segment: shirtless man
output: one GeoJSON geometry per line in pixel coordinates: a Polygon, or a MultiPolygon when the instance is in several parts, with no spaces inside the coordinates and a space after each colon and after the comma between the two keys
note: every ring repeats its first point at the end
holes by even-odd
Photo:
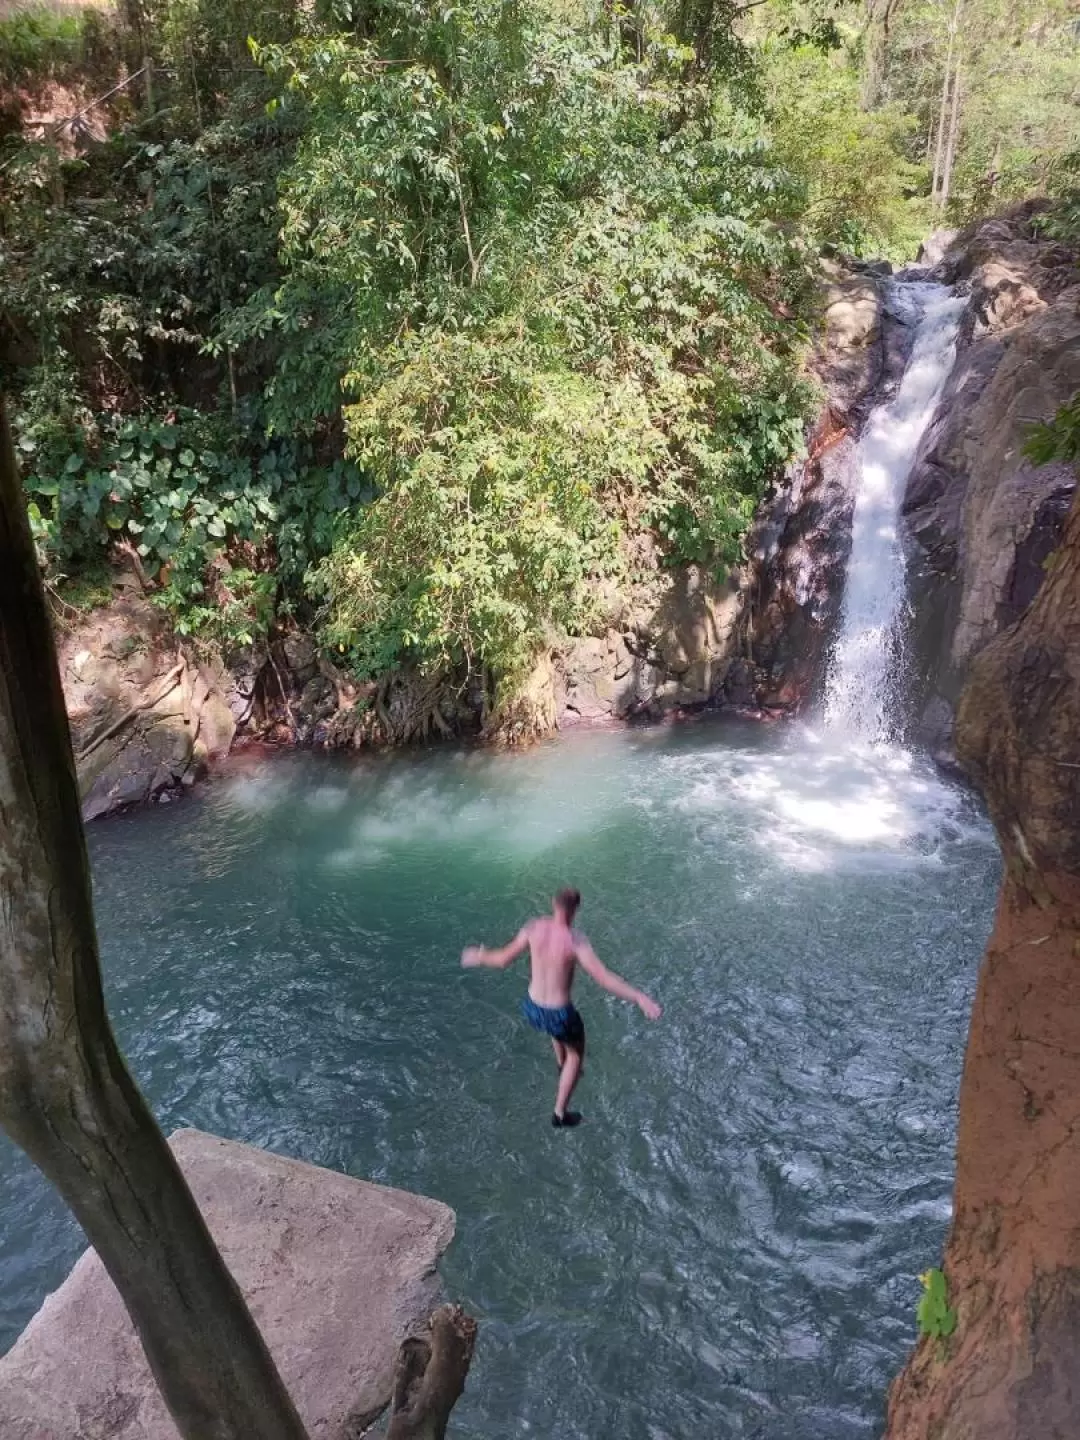
{"type": "Polygon", "coordinates": [[[531,976],[527,997],[522,1001],[522,1013],[530,1025],[551,1037],[560,1074],[552,1124],[557,1128],[579,1125],[582,1116],[566,1109],[581,1073],[585,1047],[584,1024],[570,997],[578,963],[604,990],[637,1005],[649,1020],[660,1018],[661,1006],[605,967],[584,935],[571,928],[581,898],[578,890],[567,888],[553,898],[553,914],[528,921],[508,944],[501,948],[469,947],[462,952],[462,966],[505,969],[527,946],[530,950],[531,976]]]}

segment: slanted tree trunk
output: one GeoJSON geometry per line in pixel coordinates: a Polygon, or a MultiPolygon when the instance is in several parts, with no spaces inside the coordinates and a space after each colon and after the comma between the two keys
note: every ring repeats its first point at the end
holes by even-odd
{"type": "Polygon", "coordinates": [[[219,1254],[171,1152],[124,1064],[105,1012],[75,771],[53,641],[6,422],[0,413],[0,1124],[58,1188],[102,1259],[132,1318],[164,1399],[184,1440],[306,1440],[304,1429],[247,1307],[219,1254]]]}
{"type": "Polygon", "coordinates": [[[943,1265],[959,1325],[948,1341],[922,1340],[890,1393],[888,1440],[1073,1440],[1080,1432],[1080,765],[1080,491],[1037,599],[1019,622],[985,649],[975,663],[957,716],[957,752],[986,797],[1004,853],[1005,873],[995,924],[979,977],[962,1080],[953,1222],[943,1265]]]}

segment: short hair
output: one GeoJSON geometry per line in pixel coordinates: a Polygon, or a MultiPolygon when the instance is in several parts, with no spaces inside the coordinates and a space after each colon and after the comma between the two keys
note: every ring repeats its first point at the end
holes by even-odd
{"type": "Polygon", "coordinates": [[[555,897],[555,904],[563,913],[568,923],[572,921],[581,903],[581,896],[579,891],[571,886],[558,891],[555,897]]]}

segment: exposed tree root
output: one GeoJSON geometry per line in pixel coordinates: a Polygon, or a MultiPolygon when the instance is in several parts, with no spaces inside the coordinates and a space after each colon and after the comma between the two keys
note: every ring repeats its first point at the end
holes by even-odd
{"type": "Polygon", "coordinates": [[[387,1440],[443,1440],[451,1411],[463,1392],[474,1349],[477,1330],[476,1321],[457,1306],[444,1305],[431,1316],[429,1336],[408,1338],[402,1345],[398,1355],[387,1440]]]}

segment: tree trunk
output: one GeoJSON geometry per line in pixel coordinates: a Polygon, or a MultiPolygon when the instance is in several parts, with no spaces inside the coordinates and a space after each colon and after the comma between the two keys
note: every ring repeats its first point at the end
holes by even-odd
{"type": "Polygon", "coordinates": [[[0,1122],[66,1199],[106,1267],[130,1314],[166,1403],[184,1440],[306,1440],[304,1429],[245,1303],[210,1236],[178,1167],[121,1057],[104,1008],[87,863],[70,739],[46,606],[5,419],[0,412],[0,1122]]]}
{"type": "Polygon", "coordinates": [[[962,81],[959,59],[954,70],[951,113],[944,168],[939,199],[940,208],[943,212],[947,207],[950,198],[953,167],[960,120],[960,102],[962,81]]]}
{"type": "Polygon", "coordinates": [[[1003,849],[1006,871],[993,932],[979,978],[961,1088],[954,1217],[943,1266],[959,1324],[949,1341],[922,1340],[891,1393],[887,1440],[1065,1440],[1080,1435],[1080,1387],[1076,1379],[1080,1339],[1080,856],[1080,499],[1077,493],[1060,548],[1028,613],[978,656],[956,721],[958,753],[986,797],[1003,849]]]}
{"type": "Polygon", "coordinates": [[[961,0],[956,0],[949,27],[948,42],[939,111],[931,194],[932,208],[941,209],[940,193],[944,169],[945,141],[948,123],[950,90],[953,77],[953,60],[960,17],[961,0]]]}

